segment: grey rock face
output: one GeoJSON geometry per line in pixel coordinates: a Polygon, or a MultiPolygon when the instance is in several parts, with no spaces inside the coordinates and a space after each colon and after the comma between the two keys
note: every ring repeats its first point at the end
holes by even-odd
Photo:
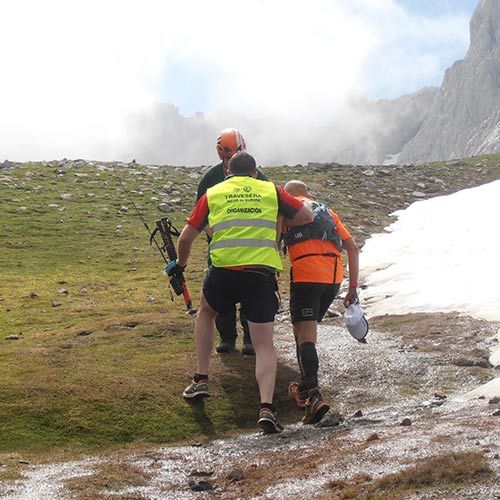
{"type": "Polygon", "coordinates": [[[452,159],[500,151],[500,2],[496,0],[481,0],[470,22],[470,32],[471,44],[465,58],[457,62],[446,71],[443,83],[418,134],[405,145],[398,159],[399,163],[417,163],[427,161],[452,159]]]}

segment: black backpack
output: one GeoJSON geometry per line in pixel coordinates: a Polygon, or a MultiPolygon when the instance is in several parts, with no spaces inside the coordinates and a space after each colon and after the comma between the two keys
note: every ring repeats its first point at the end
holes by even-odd
{"type": "Polygon", "coordinates": [[[314,201],[309,201],[314,215],[314,221],[308,224],[291,228],[284,236],[284,242],[285,246],[290,246],[297,243],[311,239],[333,242],[340,252],[342,249],[342,240],[340,236],[335,222],[328,209],[324,204],[314,201]]]}

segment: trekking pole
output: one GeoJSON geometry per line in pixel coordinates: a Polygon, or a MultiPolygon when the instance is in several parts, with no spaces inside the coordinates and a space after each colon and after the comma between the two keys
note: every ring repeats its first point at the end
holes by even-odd
{"type": "MultiPolygon", "coordinates": [[[[179,231],[174,227],[169,219],[165,217],[156,222],[157,227],[152,233],[146,221],[140,212],[137,206],[122,181],[118,176],[112,175],[120,184],[124,192],[131,203],[150,236],[150,244],[154,243],[166,264],[173,260],[177,260],[177,253],[171,235],[179,236],[179,231]],[[163,247],[160,246],[155,238],[155,234],[159,231],[164,243],[163,247]],[[160,225],[158,224],[163,221],[166,221],[160,225]],[[165,255],[166,251],[168,258],[165,255]]],[[[192,303],[183,274],[181,276],[171,276],[169,282],[177,296],[182,294],[187,308],[188,313],[192,315],[197,311],[192,307],[192,303]]]]}
{"type": "MultiPolygon", "coordinates": [[[[180,234],[179,230],[174,226],[168,217],[164,217],[156,221],[156,228],[151,234],[151,240],[153,240],[156,233],[159,232],[164,244],[161,250],[168,255],[169,261],[176,261],[178,257],[176,249],[173,241],[172,236],[178,237],[180,234]]],[[[187,308],[187,312],[192,315],[196,313],[196,309],[193,309],[191,299],[183,273],[179,275],[170,277],[170,283],[176,294],[178,295],[182,294],[187,308]]]]}

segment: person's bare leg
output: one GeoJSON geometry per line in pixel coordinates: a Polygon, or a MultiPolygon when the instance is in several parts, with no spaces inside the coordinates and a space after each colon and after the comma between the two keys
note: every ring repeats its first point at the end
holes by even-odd
{"type": "Polygon", "coordinates": [[[262,323],[256,323],[248,321],[250,330],[250,334],[256,357],[255,373],[259,388],[261,403],[272,403],[273,399],[277,369],[277,358],[273,341],[273,330],[274,322],[262,323]]]}
{"type": "Polygon", "coordinates": [[[215,332],[215,318],[217,314],[210,306],[207,302],[203,294],[202,294],[200,306],[199,308],[195,325],[195,341],[197,361],[197,373],[199,374],[208,375],[210,360],[214,342],[215,332]]]}
{"type": "Polygon", "coordinates": [[[311,342],[316,344],[317,338],[317,321],[302,321],[294,324],[293,327],[295,337],[299,346],[305,342],[311,342]]]}

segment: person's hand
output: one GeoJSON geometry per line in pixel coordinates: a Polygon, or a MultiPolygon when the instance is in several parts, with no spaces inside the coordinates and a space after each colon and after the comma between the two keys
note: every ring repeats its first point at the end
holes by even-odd
{"type": "Polygon", "coordinates": [[[185,269],[185,266],[181,266],[178,264],[178,260],[174,260],[176,261],[171,261],[167,264],[166,268],[166,272],[168,276],[181,276],[185,269]]]}
{"type": "Polygon", "coordinates": [[[348,292],[344,298],[343,303],[346,308],[347,308],[353,303],[355,303],[359,301],[358,297],[357,288],[355,287],[349,287],[348,292]]]}

